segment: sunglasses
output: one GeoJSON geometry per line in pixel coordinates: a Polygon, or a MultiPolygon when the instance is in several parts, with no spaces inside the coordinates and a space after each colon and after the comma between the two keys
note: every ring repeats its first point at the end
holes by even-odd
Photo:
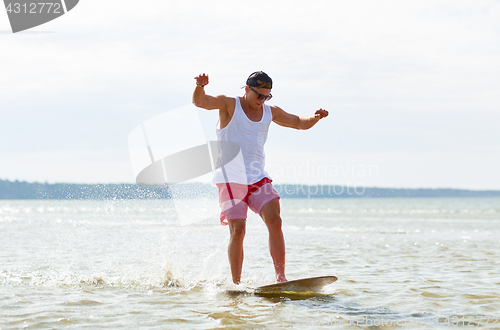
{"type": "Polygon", "coordinates": [[[252,91],[258,95],[257,99],[258,98],[260,100],[265,100],[267,101],[271,99],[272,98],[272,94],[271,93],[267,95],[261,94],[256,91],[253,87],[249,86],[249,87],[252,91]]]}

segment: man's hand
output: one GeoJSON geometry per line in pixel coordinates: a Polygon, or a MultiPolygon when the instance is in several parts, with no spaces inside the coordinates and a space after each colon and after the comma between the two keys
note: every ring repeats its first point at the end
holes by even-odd
{"type": "Polygon", "coordinates": [[[315,112],[315,118],[318,119],[318,120],[328,116],[328,111],[320,108],[320,109],[315,112]]]}
{"type": "Polygon", "coordinates": [[[194,78],[196,81],[197,85],[205,86],[206,85],[209,83],[208,75],[207,75],[204,73],[203,73],[194,78]]]}

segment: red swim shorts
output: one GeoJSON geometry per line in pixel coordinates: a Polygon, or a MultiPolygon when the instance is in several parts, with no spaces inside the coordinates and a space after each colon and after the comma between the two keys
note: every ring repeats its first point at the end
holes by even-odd
{"type": "Polygon", "coordinates": [[[233,183],[220,183],[216,184],[219,190],[219,201],[221,209],[220,221],[222,225],[228,225],[227,219],[247,219],[247,211],[249,207],[255,213],[259,214],[263,206],[270,201],[276,198],[280,198],[278,194],[271,184],[272,180],[266,177],[254,184],[248,185],[233,183]]]}

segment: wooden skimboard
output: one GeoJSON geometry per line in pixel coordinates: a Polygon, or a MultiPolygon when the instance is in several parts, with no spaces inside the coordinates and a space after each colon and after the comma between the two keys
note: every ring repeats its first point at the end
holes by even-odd
{"type": "Polygon", "coordinates": [[[267,297],[293,297],[316,296],[321,295],[321,289],[325,286],[334,283],[338,278],[334,276],[323,276],[321,277],[306,278],[268,285],[262,286],[255,289],[254,294],[267,297]]]}

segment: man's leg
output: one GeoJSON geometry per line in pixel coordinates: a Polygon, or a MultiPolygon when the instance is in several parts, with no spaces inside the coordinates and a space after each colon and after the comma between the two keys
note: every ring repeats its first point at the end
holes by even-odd
{"type": "Polygon", "coordinates": [[[270,201],[263,206],[260,212],[260,215],[264,221],[269,231],[269,245],[270,253],[272,257],[276,274],[276,278],[278,282],[283,282],[287,281],[285,274],[285,246],[284,237],[282,231],[282,221],[280,215],[280,208],[279,199],[277,198],[270,201]]]}
{"type": "Polygon", "coordinates": [[[231,271],[233,283],[238,284],[240,283],[244,255],[243,248],[243,242],[245,234],[246,220],[236,219],[238,220],[228,220],[229,227],[230,233],[230,239],[228,249],[228,255],[231,271]]]}

